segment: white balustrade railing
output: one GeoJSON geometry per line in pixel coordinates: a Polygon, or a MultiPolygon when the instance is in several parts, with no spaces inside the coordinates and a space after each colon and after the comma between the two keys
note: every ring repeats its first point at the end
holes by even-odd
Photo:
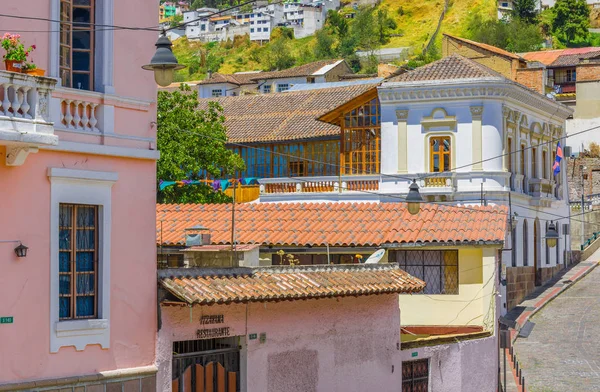
{"type": "Polygon", "coordinates": [[[60,98],[60,123],[65,129],[94,132],[99,132],[97,111],[99,106],[97,103],[76,99],[60,98]]]}
{"type": "Polygon", "coordinates": [[[49,126],[49,106],[50,94],[53,89],[56,82],[52,79],[36,77],[10,72],[0,71],[0,117],[2,117],[18,120],[19,125],[16,130],[30,132],[50,133],[53,129],[43,129],[44,125],[49,126]],[[25,129],[28,125],[34,129],[25,129]]]}

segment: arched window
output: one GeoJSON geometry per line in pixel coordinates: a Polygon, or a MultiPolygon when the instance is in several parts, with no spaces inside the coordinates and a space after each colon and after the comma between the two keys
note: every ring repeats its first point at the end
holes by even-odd
{"type": "Polygon", "coordinates": [[[523,227],[523,254],[522,252],[523,256],[522,255],[523,261],[523,266],[528,266],[528,233],[527,220],[524,220],[523,227]]]}
{"type": "Polygon", "coordinates": [[[430,148],[430,172],[445,172],[451,170],[451,138],[448,136],[439,137],[431,137],[429,142],[430,148]]]}

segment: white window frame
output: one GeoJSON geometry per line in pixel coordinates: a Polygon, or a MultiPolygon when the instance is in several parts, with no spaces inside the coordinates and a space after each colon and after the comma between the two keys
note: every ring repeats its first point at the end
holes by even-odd
{"type": "Polygon", "coordinates": [[[48,175],[51,185],[50,208],[50,352],[57,353],[61,347],[74,346],[77,351],[83,351],[88,344],[98,344],[105,349],[110,347],[110,261],[111,239],[111,210],[112,186],[118,179],[118,174],[113,172],[106,172],[57,168],[48,168],[48,175]],[[70,320],[59,321],[59,204],[85,204],[98,206],[98,282],[97,286],[98,318],[94,319],[70,320]]]}
{"type": "Polygon", "coordinates": [[[288,83],[280,83],[282,84],[277,84],[277,92],[284,92],[290,89],[290,84],[288,83]],[[284,88],[285,85],[285,90],[284,88]]]}
{"type": "Polygon", "coordinates": [[[225,94],[223,94],[223,89],[212,89],[211,92],[211,97],[215,98],[220,97],[221,97],[225,94]],[[217,93],[219,94],[216,94],[217,93]]]}
{"type": "Polygon", "coordinates": [[[266,83],[263,87],[263,93],[268,94],[269,92],[270,94],[272,89],[271,85],[267,84],[266,83]]]}

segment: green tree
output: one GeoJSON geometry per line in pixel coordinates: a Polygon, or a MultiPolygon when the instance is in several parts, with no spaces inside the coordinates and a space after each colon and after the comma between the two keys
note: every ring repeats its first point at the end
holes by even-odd
{"type": "Polygon", "coordinates": [[[375,15],[376,29],[378,40],[380,44],[385,44],[389,42],[391,32],[397,28],[397,24],[393,18],[389,17],[387,8],[380,8],[375,15]]]}
{"type": "Polygon", "coordinates": [[[540,27],[534,24],[530,24],[520,19],[504,20],[484,20],[479,16],[474,16],[467,22],[467,34],[470,39],[498,47],[513,52],[523,52],[539,50],[544,40],[540,27]]]}
{"type": "Polygon", "coordinates": [[[316,43],[314,49],[314,54],[316,59],[330,59],[336,56],[333,47],[334,43],[334,39],[330,33],[328,29],[324,28],[316,31],[316,43]]]}
{"type": "Polygon", "coordinates": [[[270,42],[268,49],[265,53],[266,58],[265,61],[269,70],[280,70],[292,67],[295,63],[296,59],[291,53],[290,39],[285,37],[280,37],[270,42]]]}
{"type": "Polygon", "coordinates": [[[568,46],[576,46],[587,43],[589,37],[590,17],[590,11],[585,0],[557,0],[552,10],[553,10],[552,31],[558,38],[568,46]]]}
{"type": "Polygon", "coordinates": [[[346,36],[349,30],[347,19],[341,15],[335,10],[329,10],[327,14],[326,25],[331,28],[335,35],[340,39],[346,36]]]}
{"type": "Polygon", "coordinates": [[[177,28],[183,21],[183,15],[174,15],[171,19],[169,23],[170,27],[175,28],[177,28]]]}
{"type": "Polygon", "coordinates": [[[376,49],[380,46],[379,35],[377,29],[377,24],[374,15],[374,9],[369,6],[364,6],[359,8],[352,24],[351,25],[351,33],[355,40],[357,47],[360,49],[368,51],[372,51],[376,49]]]}
{"type": "Polygon", "coordinates": [[[537,0],[513,0],[513,9],[512,14],[513,18],[522,20],[528,23],[532,24],[536,23],[537,16],[536,5],[537,0]]]}
{"type": "Polygon", "coordinates": [[[205,6],[205,4],[204,0],[195,0],[192,2],[191,9],[194,10],[201,8],[205,6]]]}
{"type": "MultiPolygon", "coordinates": [[[[189,86],[183,85],[179,91],[172,92],[162,91],[158,92],[157,115],[157,146],[160,152],[160,157],[157,163],[157,181],[199,180],[203,178],[201,172],[212,178],[226,178],[245,168],[241,157],[226,148],[226,134],[222,109],[216,102],[210,102],[206,109],[200,110],[196,91],[192,92],[189,86]]],[[[229,198],[222,193],[213,191],[209,185],[192,185],[180,187],[176,186],[168,187],[158,193],[158,201],[164,203],[201,203],[230,202],[229,198]]]]}

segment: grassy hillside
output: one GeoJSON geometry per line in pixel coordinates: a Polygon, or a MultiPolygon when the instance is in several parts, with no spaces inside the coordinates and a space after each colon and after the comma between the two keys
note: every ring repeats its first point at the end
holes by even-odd
{"type": "MultiPolygon", "coordinates": [[[[180,62],[189,68],[178,72],[176,81],[200,80],[204,78],[208,69],[224,73],[267,69],[265,59],[270,43],[262,46],[240,38],[232,43],[217,43],[203,44],[182,38],[174,42],[174,51],[180,62]]],[[[444,0],[383,0],[378,7],[386,7],[390,16],[396,21],[397,28],[390,40],[384,47],[411,47],[415,55],[419,54],[434,32],[444,6],[444,0]]],[[[496,0],[450,0],[449,7],[436,40],[439,44],[441,33],[462,35],[471,16],[476,13],[487,19],[496,17],[496,0]]],[[[296,66],[313,60],[311,56],[315,41],[314,36],[291,41],[289,51],[296,59],[296,66]]]]}

